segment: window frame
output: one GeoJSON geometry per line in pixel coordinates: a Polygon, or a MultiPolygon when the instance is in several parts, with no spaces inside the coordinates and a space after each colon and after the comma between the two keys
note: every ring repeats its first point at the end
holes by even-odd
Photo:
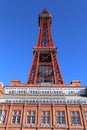
{"type": "Polygon", "coordinates": [[[2,124],[2,125],[6,123],[7,114],[7,110],[2,110],[4,109],[0,110],[1,111],[0,118],[5,119],[2,121],[1,119],[0,122],[1,120],[0,124],[2,124]],[[4,114],[2,113],[5,112],[4,114]],[[3,123],[3,121],[4,121],[4,122],[3,123]]]}
{"type": "Polygon", "coordinates": [[[81,123],[80,112],[78,111],[71,111],[70,114],[71,121],[71,125],[81,125],[81,123]]]}
{"type": "Polygon", "coordinates": [[[13,110],[12,113],[11,124],[18,125],[22,124],[21,123],[21,110],[13,110]],[[16,113],[15,114],[15,112],[16,112],[16,113]]]}
{"type": "Polygon", "coordinates": [[[32,110],[28,110],[26,113],[26,125],[35,125],[36,123],[36,111],[34,110],[31,111],[32,110]],[[30,123],[28,123],[28,118],[30,118],[29,121],[30,119],[30,123]],[[33,121],[34,118],[34,123],[33,121]],[[30,115],[29,113],[30,112],[30,115]],[[33,112],[34,112],[34,113],[33,114],[33,112]]]}
{"type": "Polygon", "coordinates": [[[41,125],[50,125],[51,123],[51,117],[49,109],[48,111],[41,111],[41,125]]]}
{"type": "Polygon", "coordinates": [[[86,123],[87,121],[87,111],[84,112],[85,118],[86,123]]]}
{"type": "Polygon", "coordinates": [[[66,124],[65,111],[64,110],[60,111],[59,110],[57,111],[56,112],[56,125],[66,125],[66,124]],[[59,120],[59,124],[57,121],[57,120],[59,120]],[[59,112],[59,116],[58,114],[59,112]],[[64,122],[64,123],[63,124],[63,122],[64,122]]]}

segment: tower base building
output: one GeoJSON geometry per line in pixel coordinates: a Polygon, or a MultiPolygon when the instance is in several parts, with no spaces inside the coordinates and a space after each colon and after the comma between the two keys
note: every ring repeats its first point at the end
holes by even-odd
{"type": "Polygon", "coordinates": [[[18,80],[12,80],[10,86],[4,86],[1,82],[0,85],[0,130],[87,130],[87,102],[86,87],[81,86],[81,84],[79,80],[72,80],[70,84],[64,84],[64,83],[63,79],[58,60],[56,55],[57,51],[57,47],[55,47],[52,38],[51,27],[52,21],[52,17],[48,12],[45,8],[39,16],[39,33],[38,40],[36,45],[33,49],[34,56],[29,74],[28,75],[27,81],[24,85],[18,80]]]}

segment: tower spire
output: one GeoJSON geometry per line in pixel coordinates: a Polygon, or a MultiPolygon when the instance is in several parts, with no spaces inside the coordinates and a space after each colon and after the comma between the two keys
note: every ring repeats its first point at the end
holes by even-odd
{"type": "Polygon", "coordinates": [[[60,69],[57,59],[56,55],[57,49],[54,45],[52,39],[51,28],[52,18],[51,13],[50,15],[46,9],[44,9],[40,14],[38,19],[39,21],[39,34],[37,43],[35,47],[33,48],[34,52],[34,56],[33,61],[29,75],[28,74],[27,84],[35,84],[46,83],[59,84],[63,84],[63,80],[60,69]]]}

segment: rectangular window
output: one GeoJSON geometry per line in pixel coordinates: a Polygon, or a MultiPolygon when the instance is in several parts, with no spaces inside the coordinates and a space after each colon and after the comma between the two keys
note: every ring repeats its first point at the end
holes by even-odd
{"type": "Polygon", "coordinates": [[[14,110],[12,114],[12,124],[20,124],[21,112],[21,111],[14,110]]]}
{"type": "Polygon", "coordinates": [[[57,111],[56,114],[56,124],[66,125],[65,124],[65,112],[63,111],[57,111]]]}
{"type": "Polygon", "coordinates": [[[42,119],[42,124],[50,124],[50,111],[44,111],[41,113],[42,119]]]}
{"type": "Polygon", "coordinates": [[[6,119],[6,115],[7,111],[5,110],[0,110],[0,124],[4,124],[6,119]]]}
{"type": "Polygon", "coordinates": [[[35,124],[35,111],[28,111],[27,114],[27,122],[26,120],[27,124],[35,124]]]}
{"type": "Polygon", "coordinates": [[[85,118],[87,123],[87,110],[85,113],[85,118]]]}
{"type": "Polygon", "coordinates": [[[80,115],[78,111],[72,111],[71,114],[71,121],[72,125],[77,125],[81,124],[80,117],[80,115]]]}

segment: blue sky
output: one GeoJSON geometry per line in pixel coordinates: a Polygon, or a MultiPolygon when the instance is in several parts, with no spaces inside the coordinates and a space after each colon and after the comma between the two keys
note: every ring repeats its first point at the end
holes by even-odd
{"type": "Polygon", "coordinates": [[[9,85],[11,80],[15,79],[19,79],[22,83],[26,83],[27,78],[30,68],[32,61],[33,56],[32,47],[36,45],[37,41],[38,33],[39,29],[38,22],[38,16],[45,7],[52,15],[52,31],[54,44],[58,47],[58,54],[57,54],[64,81],[67,84],[71,82],[71,80],[81,80],[82,84],[83,85],[87,86],[87,0],[0,0],[0,82],[3,82],[5,86],[9,85]]]}

